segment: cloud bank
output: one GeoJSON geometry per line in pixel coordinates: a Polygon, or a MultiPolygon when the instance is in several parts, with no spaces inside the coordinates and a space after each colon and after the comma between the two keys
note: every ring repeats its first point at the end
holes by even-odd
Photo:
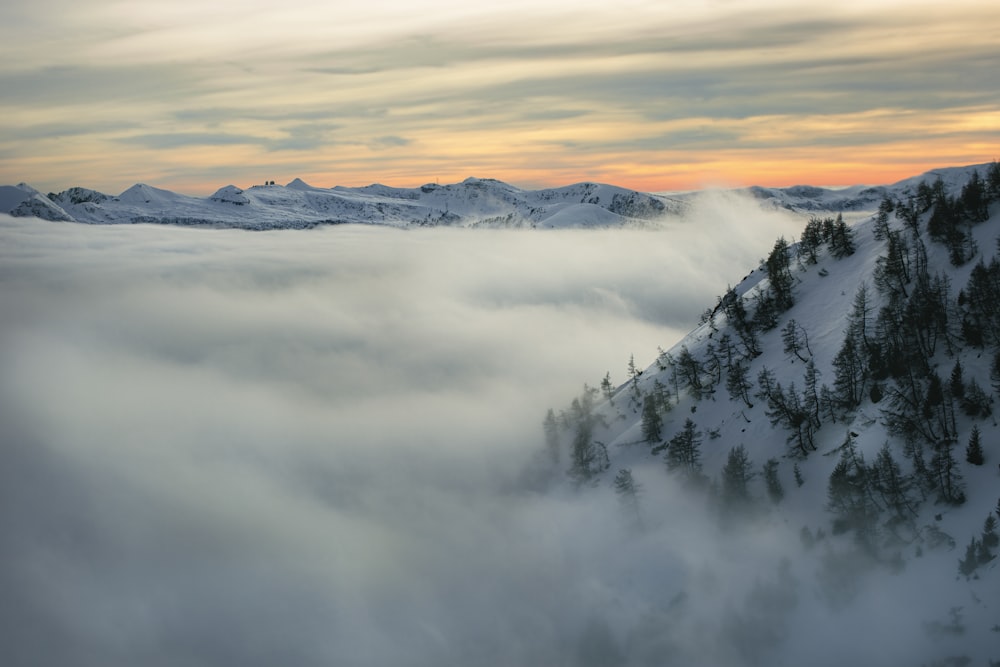
{"type": "MultiPolygon", "coordinates": [[[[718,279],[750,265],[798,221],[705,201],[715,215],[664,231],[501,232],[434,229],[415,232],[356,227],[258,233],[150,227],[97,227],[0,217],[0,437],[5,455],[0,471],[0,645],[9,664],[60,665],[547,665],[764,664],[771,634],[798,637],[791,647],[820,665],[825,658],[790,630],[798,600],[809,588],[781,561],[790,546],[781,527],[759,531],[733,544],[721,539],[700,508],[671,486],[655,485],[643,500],[650,532],[630,533],[608,488],[580,497],[566,491],[540,495],[525,479],[541,448],[544,410],[564,406],[587,378],[595,385],[606,370],[621,381],[630,350],[644,365],[726,287],[718,279]],[[731,254],[710,252],[706,238],[726,238],[731,254]]],[[[813,610],[802,623],[831,621],[813,610]]]]}

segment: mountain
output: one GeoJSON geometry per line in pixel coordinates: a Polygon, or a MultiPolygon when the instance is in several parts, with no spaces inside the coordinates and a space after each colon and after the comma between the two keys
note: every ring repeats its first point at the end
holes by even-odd
{"type": "MultiPolygon", "coordinates": [[[[634,656],[656,655],[662,664],[717,664],[719,654],[741,664],[994,665],[1000,660],[1000,483],[1000,430],[996,394],[1000,388],[1000,166],[994,164],[937,171],[884,188],[846,190],[840,206],[879,209],[851,226],[836,218],[812,218],[796,244],[779,239],[767,259],[709,307],[698,327],[644,370],[629,360],[626,382],[588,385],[563,411],[550,410],[544,423],[548,451],[537,472],[547,493],[619,499],[623,522],[634,524],[635,544],[704,542],[685,569],[698,575],[677,577],[666,564],[655,585],[672,591],[672,601],[636,623],[627,646],[625,664],[646,664],[634,656]],[[697,652],[685,652],[691,632],[711,637],[697,652]],[[699,652],[710,645],[720,653],[713,658],[699,652]],[[725,537],[705,539],[715,530],[725,537]]],[[[831,192],[816,188],[752,191],[781,204],[826,209],[831,192]]]]}
{"type": "MultiPolygon", "coordinates": [[[[682,216],[698,193],[643,193],[607,184],[585,183],[550,189],[526,190],[492,179],[467,178],[464,182],[445,185],[427,184],[417,188],[395,188],[377,184],[356,188],[318,188],[296,178],[286,185],[224,186],[207,198],[179,194],[145,184],[135,184],[116,197],[78,186],[45,196],[25,184],[0,187],[0,211],[13,215],[96,224],[155,223],[250,229],[306,228],[326,224],[373,224],[400,227],[445,225],[467,227],[537,228],[644,226],[656,220],[682,216]]],[[[861,213],[874,211],[885,196],[902,196],[912,185],[909,180],[892,186],[856,186],[840,189],[799,186],[784,188],[755,187],[738,190],[767,207],[779,208],[807,215],[829,212],[861,213]]],[[[958,170],[941,170],[941,174],[962,173],[958,170]]]]}
{"type": "Polygon", "coordinates": [[[0,213],[97,224],[149,223],[256,229],[306,228],[326,224],[372,224],[401,227],[446,225],[468,227],[602,227],[646,224],[650,220],[682,212],[687,207],[682,199],[666,195],[648,194],[609,185],[586,183],[544,190],[523,190],[496,180],[471,178],[460,183],[445,185],[429,184],[411,189],[389,187],[377,184],[358,188],[316,188],[297,178],[284,186],[269,184],[243,188],[227,184],[206,198],[188,196],[138,183],[116,197],[79,187],[44,196],[26,186],[7,186],[0,197],[0,213]]]}

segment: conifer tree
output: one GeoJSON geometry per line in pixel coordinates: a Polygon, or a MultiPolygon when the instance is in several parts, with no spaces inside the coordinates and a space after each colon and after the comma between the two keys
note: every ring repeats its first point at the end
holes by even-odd
{"type": "Polygon", "coordinates": [[[763,465],[763,473],[768,494],[772,502],[776,504],[780,502],[784,496],[784,490],[778,475],[778,470],[779,464],[776,458],[771,458],[763,465]]]}
{"type": "Polygon", "coordinates": [[[834,222],[829,243],[833,256],[839,259],[855,254],[855,247],[852,230],[847,225],[843,218],[842,214],[838,213],[836,220],[834,222]]]}
{"type": "Polygon", "coordinates": [[[641,397],[641,392],[639,388],[638,380],[642,373],[642,371],[638,370],[635,364],[634,355],[630,355],[630,358],[627,369],[628,376],[630,380],[630,387],[631,391],[630,398],[630,402],[633,406],[638,404],[641,397]]]}
{"type": "Polygon", "coordinates": [[[980,432],[977,425],[973,425],[972,431],[966,449],[966,461],[974,465],[980,466],[984,464],[984,457],[981,442],[980,432]]]}
{"type": "Polygon", "coordinates": [[[916,516],[916,503],[911,496],[912,480],[904,474],[891,453],[888,442],[885,442],[880,450],[869,472],[870,483],[873,491],[882,501],[884,507],[892,513],[891,524],[910,520],[916,516]]]}
{"type": "Polygon", "coordinates": [[[746,508],[751,500],[749,490],[749,482],[753,477],[752,464],[744,446],[741,444],[730,449],[725,466],[722,471],[722,498],[724,506],[730,509],[739,507],[746,508]]]}
{"type": "Polygon", "coordinates": [[[613,405],[613,398],[614,388],[611,381],[610,372],[607,372],[601,383],[601,390],[604,397],[607,401],[613,405]]]}
{"type": "Polygon", "coordinates": [[[787,241],[782,237],[777,240],[765,263],[772,297],[773,296],[775,308],[780,312],[789,309],[793,304],[792,286],[794,281],[791,271],[787,241]]]}
{"type": "Polygon", "coordinates": [[[744,363],[737,361],[730,366],[727,373],[726,382],[726,388],[732,400],[741,399],[748,408],[753,408],[753,404],[750,400],[749,395],[749,391],[753,386],[748,377],[748,368],[744,363]]]}
{"type": "Polygon", "coordinates": [[[666,463],[668,470],[676,471],[690,479],[699,478],[701,469],[700,456],[700,448],[702,435],[693,421],[688,418],[681,430],[669,441],[666,456],[666,463]]]}
{"type": "Polygon", "coordinates": [[[552,465],[558,464],[560,453],[560,442],[557,422],[555,416],[554,411],[550,408],[547,413],[543,423],[546,445],[552,465]]]}
{"type": "Polygon", "coordinates": [[[953,397],[957,399],[963,399],[965,392],[965,384],[963,368],[960,360],[957,360],[951,372],[949,386],[953,397]]]}
{"type": "Polygon", "coordinates": [[[959,564],[959,572],[968,579],[975,571],[979,564],[978,554],[979,546],[979,540],[973,537],[967,547],[964,558],[960,559],[959,564]]]}
{"type": "Polygon", "coordinates": [[[938,501],[958,505],[963,504],[966,500],[962,478],[952,452],[952,443],[944,441],[936,443],[934,455],[931,461],[930,472],[933,477],[938,494],[938,501]]]}
{"type": "Polygon", "coordinates": [[[677,359],[676,366],[681,381],[694,399],[700,401],[703,395],[704,387],[702,383],[702,374],[703,370],[701,362],[690,352],[686,346],[682,346],[681,351],[677,359]]]}
{"type": "Polygon", "coordinates": [[[641,487],[634,479],[630,469],[624,468],[618,471],[613,482],[614,489],[619,499],[621,505],[635,526],[640,525],[641,521],[639,510],[639,494],[641,487]]]}
{"type": "Polygon", "coordinates": [[[642,421],[641,423],[643,438],[647,443],[658,444],[662,439],[662,421],[656,399],[651,396],[646,396],[643,401],[642,416],[642,421]]]}
{"type": "Polygon", "coordinates": [[[572,402],[568,419],[571,426],[575,429],[571,445],[571,466],[568,472],[569,476],[579,485],[589,482],[599,473],[608,468],[609,464],[606,448],[592,439],[595,426],[602,420],[594,411],[594,396],[598,390],[585,384],[583,393],[572,402]]]}
{"type": "Polygon", "coordinates": [[[889,216],[893,211],[893,205],[892,201],[887,195],[880,203],[873,230],[875,239],[879,241],[883,241],[887,238],[889,230],[889,216]]]}
{"type": "Polygon", "coordinates": [[[997,521],[992,513],[987,515],[984,524],[982,535],[982,541],[987,548],[993,549],[1000,545],[1000,537],[997,533],[997,521]]]}
{"type": "Polygon", "coordinates": [[[838,400],[843,407],[849,410],[859,405],[864,395],[866,369],[864,360],[857,346],[854,336],[849,331],[842,345],[833,362],[835,376],[834,383],[834,388],[838,400]]]}
{"type": "Polygon", "coordinates": [[[814,216],[808,220],[805,228],[802,233],[798,249],[798,254],[800,259],[804,259],[808,264],[817,264],[818,260],[818,251],[823,241],[823,235],[822,230],[823,222],[814,216]]]}
{"type": "Polygon", "coordinates": [[[864,462],[863,455],[857,449],[852,439],[849,435],[842,448],[842,454],[828,481],[827,507],[834,515],[833,525],[834,533],[853,531],[857,542],[866,549],[874,550],[876,541],[878,508],[872,496],[870,472],[864,462]]]}
{"type": "Polygon", "coordinates": [[[809,358],[803,355],[808,349],[808,339],[805,332],[794,319],[790,319],[786,325],[782,328],[781,333],[783,345],[783,350],[786,355],[797,357],[801,362],[806,362],[809,358]]]}

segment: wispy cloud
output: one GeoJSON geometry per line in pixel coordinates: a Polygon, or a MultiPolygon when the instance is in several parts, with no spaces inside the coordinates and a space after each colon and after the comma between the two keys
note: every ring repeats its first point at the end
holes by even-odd
{"type": "Polygon", "coordinates": [[[795,558],[798,526],[759,524],[741,534],[724,535],[704,507],[668,481],[660,461],[635,462],[647,532],[630,532],[610,488],[539,493],[524,471],[538,469],[545,409],[564,407],[587,379],[624,381],[630,345],[640,366],[678,338],[701,309],[767,251],[775,236],[800,230],[802,221],[729,195],[705,194],[688,219],[663,232],[501,232],[436,229],[417,232],[340,226],[290,234],[134,226],[89,226],[0,217],[0,437],[5,455],[0,470],[0,644],[9,663],[47,666],[228,665],[643,665],[872,664],[875,654],[894,666],[926,659],[919,630],[932,588],[913,589],[911,577],[822,579],[795,558]],[[847,613],[831,610],[816,599],[850,579],[860,600],[847,613]]]}
{"type": "MultiPolygon", "coordinates": [[[[144,150],[120,154],[132,172],[143,166],[164,175],[194,147],[214,148],[217,162],[232,165],[232,181],[274,161],[271,152],[316,152],[280,163],[328,186],[391,179],[408,186],[435,177],[458,180],[473,171],[529,185],[606,176],[640,188],[660,189],[677,185],[665,164],[697,180],[724,171],[733,179],[747,162],[772,160],[777,149],[828,146],[842,151],[830,159],[843,165],[852,149],[883,142],[885,181],[900,177],[902,145],[930,166],[943,159],[989,160],[981,151],[995,136],[966,122],[949,131],[950,151],[925,137],[945,131],[936,124],[942,113],[959,118],[968,109],[998,110],[1000,78],[996,49],[982,25],[1000,19],[997,8],[975,0],[950,5],[842,2],[835,8],[793,6],[781,0],[679,8],[638,1],[610,9],[597,3],[527,3],[474,7],[444,0],[372,12],[360,2],[338,3],[336,10],[318,3],[256,8],[217,3],[208,9],[181,1],[166,11],[91,2],[86,13],[56,1],[38,9],[0,9],[18,29],[0,49],[0,84],[8,93],[0,103],[0,149],[16,156],[0,169],[0,178],[64,187],[76,181],[78,154],[112,149],[122,137],[144,144],[144,150]],[[58,139],[24,130],[72,123],[96,128],[78,145],[48,146],[58,139]],[[872,119],[854,133],[828,132],[808,118],[872,119]],[[339,125],[342,133],[306,136],[287,129],[314,118],[339,125]],[[775,117],[789,123],[791,144],[762,129],[775,117]],[[406,137],[406,150],[382,157],[383,137],[406,137]],[[874,114],[882,109],[907,115],[905,132],[874,114]],[[747,153],[737,162],[723,152],[728,138],[747,153]],[[718,165],[699,176],[697,164],[718,165]],[[116,124],[130,133],[108,132],[116,124]]],[[[789,152],[785,172],[822,168],[789,152]]],[[[190,177],[213,167],[199,157],[189,167],[190,177]]]]}

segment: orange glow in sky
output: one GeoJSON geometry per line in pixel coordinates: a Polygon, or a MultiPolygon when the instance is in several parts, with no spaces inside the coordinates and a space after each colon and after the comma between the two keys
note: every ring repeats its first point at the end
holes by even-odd
{"type": "Polygon", "coordinates": [[[1000,53],[988,25],[1000,25],[1000,6],[979,0],[959,0],[947,4],[894,0],[876,3],[855,0],[815,7],[783,0],[716,4],[635,0],[619,3],[513,0],[500,6],[441,0],[420,3],[300,2],[293,7],[232,2],[113,3],[52,0],[41,5],[0,6],[0,20],[10,33],[0,49],[0,183],[26,182],[45,191],[80,185],[116,194],[138,181],[193,194],[208,194],[222,185],[303,179],[317,186],[387,184],[410,188],[430,181],[453,182],[472,176],[496,178],[524,187],[558,186],[589,179],[649,191],[695,189],[709,185],[886,184],[933,168],[992,161],[1000,155],[1000,53]]]}

